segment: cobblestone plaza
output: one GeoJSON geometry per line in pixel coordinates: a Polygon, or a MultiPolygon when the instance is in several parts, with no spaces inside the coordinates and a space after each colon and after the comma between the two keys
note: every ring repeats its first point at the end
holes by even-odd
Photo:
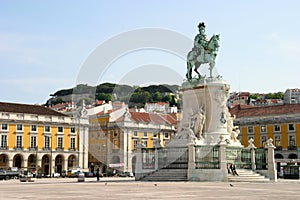
{"type": "Polygon", "coordinates": [[[234,182],[230,183],[226,182],[145,182],[135,181],[131,178],[102,178],[98,183],[95,178],[88,178],[83,182],[78,183],[76,178],[55,178],[51,179],[39,179],[32,182],[28,182],[22,183],[18,180],[0,181],[0,200],[21,199],[106,199],[156,199],[273,199],[284,198],[285,200],[292,199],[300,199],[299,186],[300,180],[279,180],[278,182],[260,183],[234,182]]]}

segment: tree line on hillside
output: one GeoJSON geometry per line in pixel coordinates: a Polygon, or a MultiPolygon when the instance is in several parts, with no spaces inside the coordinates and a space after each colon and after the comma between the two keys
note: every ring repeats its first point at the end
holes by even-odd
{"type": "Polygon", "coordinates": [[[282,99],[283,101],[284,97],[284,93],[282,92],[278,92],[276,93],[272,93],[262,94],[264,95],[256,93],[252,94],[249,95],[249,99],[282,99]]]}
{"type": "Polygon", "coordinates": [[[122,101],[126,103],[131,107],[142,107],[148,102],[168,102],[170,106],[179,106],[178,97],[176,94],[179,89],[179,85],[169,85],[165,84],[159,85],[152,85],[145,87],[134,86],[124,85],[120,85],[112,83],[103,83],[96,86],[90,86],[86,84],[80,84],[73,88],[60,90],[50,95],[52,97],[46,102],[45,106],[56,105],[56,104],[65,102],[70,100],[72,94],[77,95],[85,95],[88,97],[84,97],[76,104],[81,104],[83,99],[88,104],[92,104],[96,99],[101,100],[105,100],[106,102],[114,100],[115,101],[122,101]]]}

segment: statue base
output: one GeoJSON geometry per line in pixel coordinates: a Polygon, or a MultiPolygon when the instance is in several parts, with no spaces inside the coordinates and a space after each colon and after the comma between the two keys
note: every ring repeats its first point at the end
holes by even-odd
{"type": "Polygon", "coordinates": [[[180,123],[178,131],[168,146],[184,146],[193,143],[199,145],[215,145],[219,143],[221,136],[230,145],[241,146],[240,142],[236,139],[237,133],[232,133],[233,125],[233,118],[230,114],[226,105],[229,93],[230,85],[220,76],[215,78],[193,79],[190,81],[183,82],[181,89],[183,96],[183,118],[180,123]]]}

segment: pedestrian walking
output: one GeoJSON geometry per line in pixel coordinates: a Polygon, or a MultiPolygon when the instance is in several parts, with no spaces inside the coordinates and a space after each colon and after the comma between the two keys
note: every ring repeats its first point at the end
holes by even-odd
{"type": "Polygon", "coordinates": [[[99,176],[100,178],[99,171],[99,166],[96,171],[97,182],[98,181],[100,181],[100,179],[99,176]]]}
{"type": "Polygon", "coordinates": [[[232,172],[233,175],[235,175],[239,176],[236,170],[236,168],[235,164],[231,164],[230,168],[232,172]]]}

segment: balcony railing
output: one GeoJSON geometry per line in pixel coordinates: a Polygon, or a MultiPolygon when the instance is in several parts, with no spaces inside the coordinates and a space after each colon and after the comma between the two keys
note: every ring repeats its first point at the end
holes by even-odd
{"type": "Polygon", "coordinates": [[[297,146],[288,146],[288,150],[297,150],[297,146]]]}
{"type": "Polygon", "coordinates": [[[43,150],[48,151],[52,150],[49,148],[51,147],[44,147],[43,150]]]}
{"type": "Polygon", "coordinates": [[[282,151],[282,146],[275,146],[277,147],[273,150],[278,151],[282,151]]]}
{"type": "Polygon", "coordinates": [[[112,149],[112,153],[118,153],[119,151],[119,149],[112,149]]]}
{"type": "Polygon", "coordinates": [[[14,147],[14,150],[23,150],[23,146],[18,146],[20,147],[14,147]]]}
{"type": "Polygon", "coordinates": [[[29,150],[31,151],[35,151],[39,149],[36,147],[30,147],[29,150]]]}
{"type": "Polygon", "coordinates": [[[1,145],[0,150],[8,150],[8,146],[2,146],[1,145]]]}
{"type": "Polygon", "coordinates": [[[56,151],[64,151],[64,147],[58,147],[57,146],[56,151]]]}
{"type": "Polygon", "coordinates": [[[69,148],[69,151],[76,151],[76,148],[69,148]]]}

